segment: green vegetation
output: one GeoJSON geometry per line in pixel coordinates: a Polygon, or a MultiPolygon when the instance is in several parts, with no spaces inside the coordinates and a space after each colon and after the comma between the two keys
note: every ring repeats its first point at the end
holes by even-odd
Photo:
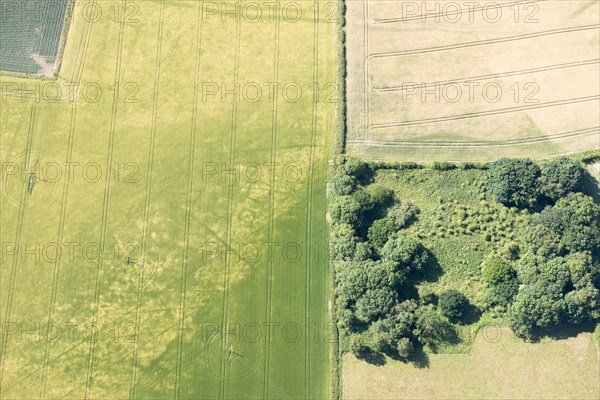
{"type": "Polygon", "coordinates": [[[63,33],[67,31],[70,18],[71,6],[69,0],[54,0],[50,2],[40,2],[20,0],[3,0],[0,12],[1,19],[0,30],[0,71],[4,71],[19,74],[35,74],[53,78],[60,64],[60,48],[64,40],[63,33]]]}
{"type": "Polygon", "coordinates": [[[554,328],[596,321],[600,318],[599,290],[600,282],[600,208],[590,196],[580,192],[586,171],[576,159],[561,157],[538,164],[528,159],[502,159],[492,163],[486,168],[448,163],[436,163],[427,168],[401,164],[399,169],[376,163],[361,163],[351,157],[339,166],[330,186],[340,181],[353,182],[353,191],[347,190],[337,197],[329,187],[333,198],[330,209],[332,255],[336,273],[335,303],[338,325],[346,341],[346,348],[360,357],[371,358],[380,353],[406,360],[414,358],[421,348],[433,352],[460,349],[465,341],[465,329],[477,329],[479,321],[493,321],[510,326],[519,337],[534,341],[554,328]]]}

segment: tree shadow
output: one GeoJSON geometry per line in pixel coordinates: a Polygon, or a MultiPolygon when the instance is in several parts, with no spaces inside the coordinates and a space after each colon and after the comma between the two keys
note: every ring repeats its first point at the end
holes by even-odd
{"type": "Polygon", "coordinates": [[[416,343],[414,348],[409,357],[401,357],[396,350],[391,351],[384,353],[391,359],[405,363],[410,364],[416,368],[428,368],[430,364],[428,355],[424,350],[422,345],[417,341],[413,341],[413,343],[416,343]]]}
{"type": "Polygon", "coordinates": [[[422,369],[425,368],[429,368],[430,364],[429,357],[423,350],[422,348],[417,348],[412,355],[405,360],[416,368],[422,369]]]}
{"type": "Polygon", "coordinates": [[[582,333],[593,333],[595,329],[595,323],[591,322],[574,325],[562,325],[555,327],[549,329],[541,330],[534,332],[534,340],[537,341],[541,340],[543,338],[549,338],[555,340],[564,340],[576,337],[582,333]]]}
{"type": "Polygon", "coordinates": [[[589,173],[589,171],[585,170],[582,181],[583,183],[582,192],[587,195],[593,198],[596,203],[600,203],[600,184],[596,178],[589,173]]]}
{"type": "Polygon", "coordinates": [[[435,282],[445,273],[441,267],[437,258],[433,252],[427,249],[428,257],[425,267],[422,271],[415,273],[414,280],[415,283],[424,282],[435,282]]]}
{"type": "Polygon", "coordinates": [[[422,369],[423,368],[429,368],[430,364],[428,354],[424,350],[423,346],[418,341],[414,341],[414,348],[410,355],[406,358],[400,357],[398,353],[388,355],[392,358],[412,365],[413,367],[422,369]]]}
{"type": "Polygon", "coordinates": [[[382,366],[386,364],[386,360],[384,354],[377,352],[376,352],[369,349],[364,351],[357,355],[356,356],[357,358],[370,364],[378,366],[382,366]]]}

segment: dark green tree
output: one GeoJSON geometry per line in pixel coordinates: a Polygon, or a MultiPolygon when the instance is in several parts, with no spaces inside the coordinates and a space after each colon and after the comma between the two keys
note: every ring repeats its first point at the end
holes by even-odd
{"type": "Polygon", "coordinates": [[[364,261],[371,260],[373,257],[373,249],[370,243],[368,242],[359,242],[358,244],[357,242],[354,258],[355,261],[364,261]]]}
{"type": "Polygon", "coordinates": [[[517,275],[516,270],[512,267],[511,263],[504,259],[499,257],[494,257],[490,259],[483,262],[483,275],[487,283],[493,286],[515,279],[516,279],[517,275]]]}
{"type": "Polygon", "coordinates": [[[361,334],[352,334],[349,338],[349,348],[350,352],[357,356],[360,356],[367,352],[369,349],[364,338],[361,334]]]}
{"type": "Polygon", "coordinates": [[[329,209],[329,213],[332,223],[339,223],[348,224],[355,228],[359,221],[361,209],[361,205],[357,202],[355,198],[351,196],[339,196],[332,201],[329,209]]]}
{"type": "Polygon", "coordinates": [[[354,176],[340,173],[333,175],[331,179],[328,184],[329,193],[334,197],[342,196],[346,195],[350,195],[356,190],[357,186],[356,178],[354,176]]]}
{"type": "Polygon", "coordinates": [[[381,252],[381,255],[383,259],[399,264],[404,269],[411,271],[422,271],[427,263],[429,256],[427,251],[418,240],[401,231],[394,235],[394,237],[385,244],[381,252]]]}
{"type": "Polygon", "coordinates": [[[582,185],[582,179],[584,174],[584,170],[579,163],[571,158],[562,156],[551,160],[544,164],[542,168],[542,175],[540,179],[540,189],[541,193],[552,200],[556,200],[566,195],[567,193],[580,190],[582,185]]]}
{"type": "Polygon", "coordinates": [[[350,260],[354,258],[357,245],[357,239],[355,235],[355,232],[351,225],[343,223],[332,225],[330,233],[330,252],[332,259],[337,261],[346,260],[350,260]]]}
{"type": "Polygon", "coordinates": [[[538,183],[538,179],[541,173],[540,169],[532,160],[525,158],[502,158],[490,164],[488,171],[488,180],[492,191],[497,200],[506,205],[514,205],[518,207],[526,207],[534,203],[537,195],[538,183]]]}
{"type": "Polygon", "coordinates": [[[455,322],[459,321],[465,314],[466,308],[469,304],[468,299],[461,292],[451,289],[445,291],[441,293],[439,297],[438,306],[442,314],[450,320],[450,321],[455,322]]]}
{"type": "Polygon", "coordinates": [[[566,309],[570,322],[575,324],[600,319],[600,293],[598,289],[590,283],[588,283],[580,288],[569,292],[564,297],[566,309]]]}
{"type": "Polygon", "coordinates": [[[376,249],[380,251],[382,248],[398,229],[392,219],[387,217],[381,219],[375,220],[371,226],[368,230],[368,234],[367,236],[370,244],[376,249]]]}
{"type": "Polygon", "coordinates": [[[448,320],[438,312],[430,305],[428,306],[420,307],[416,312],[416,320],[415,324],[414,335],[418,338],[420,342],[434,350],[440,345],[451,340],[455,337],[456,333],[448,320]]]}
{"type": "Polygon", "coordinates": [[[522,286],[514,301],[509,308],[508,313],[508,321],[510,327],[518,337],[529,339],[533,338],[537,330],[544,329],[555,326],[561,322],[563,314],[565,310],[565,304],[560,287],[548,283],[541,279],[532,284],[522,286]]]}
{"type": "Polygon", "coordinates": [[[340,167],[340,171],[341,173],[355,177],[360,184],[364,185],[370,183],[372,179],[374,172],[372,168],[368,164],[364,162],[359,159],[352,157],[348,157],[345,161],[340,167]]]}

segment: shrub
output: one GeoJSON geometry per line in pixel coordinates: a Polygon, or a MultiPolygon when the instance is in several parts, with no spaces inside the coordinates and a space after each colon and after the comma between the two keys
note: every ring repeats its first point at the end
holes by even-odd
{"type": "Polygon", "coordinates": [[[404,337],[399,340],[398,341],[396,347],[398,354],[401,358],[406,358],[410,357],[410,356],[414,350],[413,344],[412,343],[409,338],[404,337]]]}
{"type": "Polygon", "coordinates": [[[457,167],[454,163],[446,162],[440,162],[436,161],[431,164],[432,169],[437,170],[443,170],[441,171],[456,169],[457,167]]]}
{"type": "Polygon", "coordinates": [[[398,204],[394,205],[388,212],[387,216],[393,221],[397,229],[402,229],[407,227],[413,223],[417,218],[420,211],[413,203],[403,201],[398,204]]]}
{"type": "Polygon", "coordinates": [[[499,257],[495,257],[484,262],[483,269],[483,275],[485,279],[490,285],[494,286],[502,283],[507,282],[516,278],[516,271],[508,261],[499,257]]]}
{"type": "Polygon", "coordinates": [[[437,302],[437,297],[435,293],[430,287],[424,286],[418,289],[419,298],[423,304],[436,304],[437,302]]]}

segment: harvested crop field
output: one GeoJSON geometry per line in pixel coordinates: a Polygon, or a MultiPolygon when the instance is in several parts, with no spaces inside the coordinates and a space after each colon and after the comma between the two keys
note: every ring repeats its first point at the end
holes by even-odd
{"type": "Polygon", "coordinates": [[[429,2],[366,0],[348,2],[346,16],[348,125],[347,148],[349,153],[376,160],[489,160],[504,156],[526,156],[535,157],[580,151],[600,147],[600,78],[599,1],[542,1],[478,2],[433,1],[429,2]]]}

